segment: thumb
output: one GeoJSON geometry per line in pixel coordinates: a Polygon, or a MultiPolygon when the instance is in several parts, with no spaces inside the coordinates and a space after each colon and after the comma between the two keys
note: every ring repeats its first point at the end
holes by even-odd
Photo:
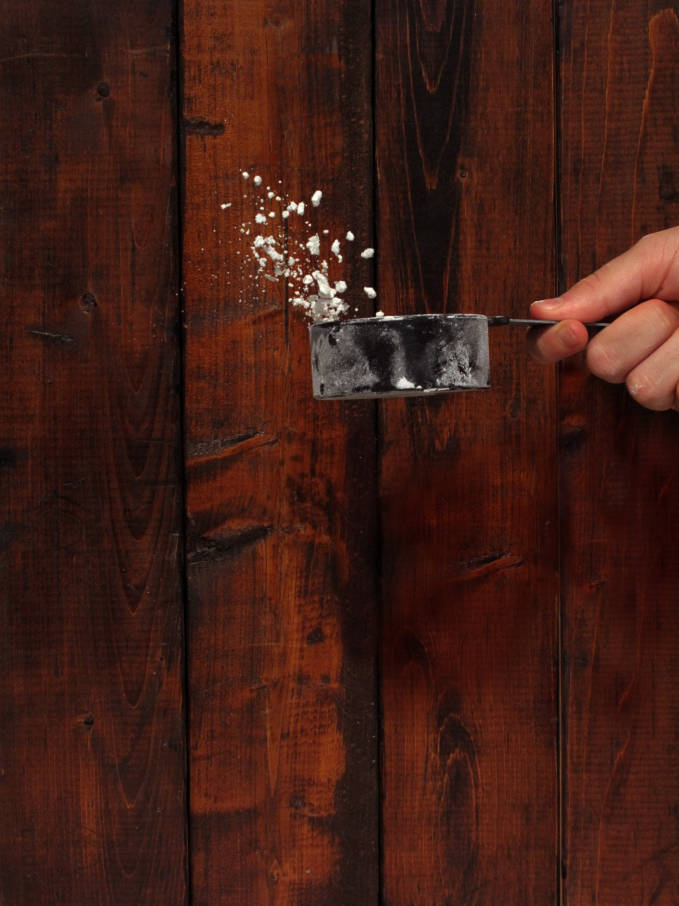
{"type": "Polygon", "coordinates": [[[536,301],[531,307],[531,315],[537,318],[554,319],[574,318],[583,322],[600,320],[630,308],[643,299],[660,298],[666,301],[676,301],[679,297],[679,228],[673,228],[645,236],[629,249],[574,285],[559,297],[536,301]]]}

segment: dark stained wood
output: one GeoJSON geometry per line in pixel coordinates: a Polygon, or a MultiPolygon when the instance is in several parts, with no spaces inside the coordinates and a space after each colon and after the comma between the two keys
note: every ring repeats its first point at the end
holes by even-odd
{"type": "MultiPolygon", "coordinates": [[[[588,376],[581,361],[564,368],[561,390],[562,569],[564,610],[565,726],[565,770],[564,903],[666,906],[679,902],[679,777],[677,685],[679,681],[679,562],[676,546],[679,518],[678,470],[679,422],[676,413],[652,414],[629,400],[623,387],[609,387],[588,376]]],[[[562,253],[565,283],[571,283],[624,249],[643,234],[679,222],[678,173],[679,8],[674,4],[628,2],[612,4],[564,5],[560,27],[562,54],[562,253]]]]}
{"type": "MultiPolygon", "coordinates": [[[[284,283],[255,282],[249,248],[253,237],[240,234],[240,223],[254,219],[252,176],[258,174],[278,192],[298,202],[320,187],[325,201],[313,217],[336,237],[351,225],[364,245],[371,220],[370,6],[359,2],[196,2],[185,4],[183,56],[185,145],[184,268],[187,349],[186,444],[188,478],[191,851],[193,904],[368,904],[378,902],[375,653],[375,431],[373,406],[316,403],[312,400],[306,323],[288,304],[284,283]]],[[[364,263],[347,273],[359,287],[356,303],[365,313],[364,263]]]]}
{"type": "Polygon", "coordinates": [[[186,902],[184,775],[181,667],[183,645],[179,544],[181,521],[175,267],[175,183],[170,2],[145,0],[113,4],[16,0],[4,4],[0,30],[0,284],[4,301],[0,363],[0,548],[0,674],[2,711],[0,741],[0,902],[8,904],[180,904],[186,902]]]}
{"type": "MultiPolygon", "coordinates": [[[[555,376],[528,363],[522,333],[506,329],[491,336],[493,390],[441,399],[384,402],[380,413],[384,612],[382,626],[384,897],[388,905],[484,904],[522,906],[555,902],[557,881],[557,616],[558,591],[555,376]]],[[[531,300],[549,294],[554,287],[552,29],[550,4],[387,2],[377,5],[377,155],[379,171],[379,292],[387,313],[452,311],[525,314],[531,300]]]]}
{"type": "MultiPolygon", "coordinates": [[[[281,283],[256,282],[241,224],[257,212],[243,168],[295,201],[325,191],[314,225],[377,247],[378,305],[388,313],[448,311],[525,314],[529,301],[583,276],[644,234],[679,222],[679,5],[627,0],[605,4],[389,0],[376,4],[322,0],[189,0],[176,24],[170,2],[10,0],[0,22],[0,272],[4,323],[0,348],[0,904],[327,906],[545,906],[674,906],[679,900],[679,707],[678,417],[643,411],[624,392],[589,377],[580,359],[555,372],[527,362],[522,332],[499,328],[491,334],[492,391],[440,399],[338,404],[311,401],[306,327],[281,283]],[[176,145],[184,147],[185,448],[182,454],[178,335],[176,145]],[[182,458],[186,465],[190,818],[187,824],[182,686],[182,458]],[[173,30],[183,32],[182,122],[176,123],[173,30]],[[373,210],[373,116],[377,140],[377,209],[373,210]]],[[[374,267],[353,257],[344,264],[361,315],[373,310],[361,291],[374,267]]]]}

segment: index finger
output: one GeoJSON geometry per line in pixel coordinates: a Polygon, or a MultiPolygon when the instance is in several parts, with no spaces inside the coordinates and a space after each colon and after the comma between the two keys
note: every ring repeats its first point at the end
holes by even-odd
{"type": "Polygon", "coordinates": [[[659,298],[665,301],[679,301],[679,228],[675,227],[645,236],[629,249],[577,283],[559,297],[535,302],[531,307],[531,315],[540,318],[573,318],[583,322],[603,319],[632,307],[640,301],[651,298],[659,298]]]}

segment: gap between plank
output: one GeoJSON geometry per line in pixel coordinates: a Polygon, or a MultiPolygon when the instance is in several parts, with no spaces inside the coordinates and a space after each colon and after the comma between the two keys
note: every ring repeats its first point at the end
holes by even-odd
{"type": "MultiPolygon", "coordinates": [[[[560,521],[562,493],[560,454],[560,400],[561,366],[557,366],[554,392],[555,422],[554,441],[557,461],[556,476],[556,506],[557,510],[556,531],[558,586],[556,640],[557,647],[556,670],[556,697],[557,821],[556,895],[558,906],[565,906],[564,868],[566,863],[565,844],[565,785],[566,779],[565,760],[564,665],[563,645],[564,635],[564,589],[562,575],[562,537],[560,521]]],[[[559,0],[552,0],[553,48],[553,207],[554,211],[553,242],[555,292],[559,294],[564,290],[561,231],[561,168],[562,164],[561,143],[562,130],[561,79],[560,60],[561,56],[559,0]]]]}
{"type": "Polygon", "coordinates": [[[173,8],[172,39],[174,43],[174,80],[175,154],[176,190],[175,237],[177,304],[176,314],[177,332],[179,419],[179,478],[181,514],[180,565],[182,608],[183,658],[181,677],[183,706],[182,713],[184,736],[184,787],[185,903],[190,906],[192,899],[191,829],[190,818],[190,728],[188,612],[187,532],[187,510],[188,492],[186,463],[187,459],[186,414],[186,333],[184,329],[184,277],[183,264],[184,246],[183,239],[185,188],[185,138],[182,130],[184,85],[182,61],[184,9],[183,0],[175,0],[173,8]]]}

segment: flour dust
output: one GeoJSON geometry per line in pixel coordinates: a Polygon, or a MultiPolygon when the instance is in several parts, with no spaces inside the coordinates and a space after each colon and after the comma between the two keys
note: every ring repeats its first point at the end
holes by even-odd
{"type": "MultiPolygon", "coordinates": [[[[276,188],[266,185],[260,175],[242,171],[241,177],[245,191],[242,198],[254,202],[254,214],[251,220],[242,221],[239,230],[248,250],[241,265],[241,273],[257,282],[264,280],[277,283],[285,281],[291,303],[314,323],[337,319],[349,313],[351,304],[346,300],[351,291],[345,280],[343,264],[347,255],[369,261],[374,257],[374,248],[368,247],[359,252],[354,232],[347,230],[342,237],[330,237],[330,230],[319,228],[319,210],[324,194],[319,188],[310,195],[309,202],[290,200],[283,191],[280,179],[276,188]]],[[[372,301],[378,295],[372,286],[364,285],[363,292],[372,301]]],[[[228,210],[234,202],[220,203],[221,210],[228,210]]]]}

